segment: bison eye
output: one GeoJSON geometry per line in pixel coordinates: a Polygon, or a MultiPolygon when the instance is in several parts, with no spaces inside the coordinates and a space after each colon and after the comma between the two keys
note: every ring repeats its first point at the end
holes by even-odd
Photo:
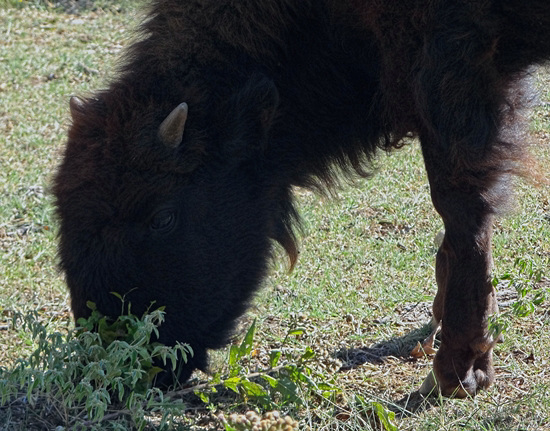
{"type": "Polygon", "coordinates": [[[165,232],[170,231],[173,227],[176,220],[176,216],[174,211],[170,209],[166,209],[158,212],[153,216],[150,222],[150,228],[154,231],[161,232],[165,232]]]}

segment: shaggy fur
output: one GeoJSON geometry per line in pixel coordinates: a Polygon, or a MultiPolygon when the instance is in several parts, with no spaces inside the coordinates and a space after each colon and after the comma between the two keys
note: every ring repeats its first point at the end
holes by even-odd
{"type": "Polygon", "coordinates": [[[152,304],[166,307],[166,319],[159,336],[164,343],[187,342],[193,347],[194,357],[184,365],[180,380],[186,380],[194,368],[206,368],[206,349],[222,347],[264,276],[274,239],[284,246],[294,264],[298,252],[293,228],[297,218],[292,202],[292,186],[331,188],[338,172],[365,174],[375,152],[400,147],[407,136],[420,137],[435,207],[445,222],[446,235],[437,257],[438,292],[434,304],[434,319],[442,324],[442,345],[433,364],[442,394],[464,396],[488,386],[493,379],[491,359],[493,340],[487,335],[487,318],[497,307],[490,281],[492,219],[511,195],[510,177],[526,169],[523,110],[530,98],[526,79],[530,67],[550,58],[550,3],[546,0],[262,0],[154,0],[137,42],[128,49],[118,74],[108,88],[71,107],[73,120],[64,158],[56,176],[54,189],[60,223],[60,255],[70,291],[75,318],[90,314],[85,301],[92,300],[104,314],[116,316],[122,309],[112,290],[125,295],[135,313],[143,312],[152,304]],[[157,135],[160,123],[182,101],[190,106],[182,145],[174,149],[163,146],[157,135]]]}

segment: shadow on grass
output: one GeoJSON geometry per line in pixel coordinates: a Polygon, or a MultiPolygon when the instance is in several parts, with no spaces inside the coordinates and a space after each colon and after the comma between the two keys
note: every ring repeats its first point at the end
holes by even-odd
{"type": "Polygon", "coordinates": [[[370,347],[357,347],[339,350],[335,355],[342,363],[341,371],[353,369],[368,363],[373,364],[382,364],[389,358],[397,358],[403,360],[412,360],[410,354],[412,349],[429,335],[431,331],[431,325],[428,323],[419,328],[413,330],[406,335],[378,343],[370,347]]]}
{"type": "MultiPolygon", "coordinates": [[[[381,342],[369,347],[356,347],[339,350],[335,355],[343,364],[340,371],[344,371],[354,369],[365,364],[381,365],[391,358],[400,360],[404,362],[415,361],[411,356],[411,351],[418,343],[423,341],[431,332],[431,325],[428,323],[419,328],[415,329],[401,337],[397,337],[381,342]]],[[[445,399],[439,396],[432,396],[426,397],[421,395],[417,389],[399,400],[382,403],[389,411],[393,411],[399,417],[407,417],[419,413],[430,410],[435,407],[440,407],[445,399]]]]}

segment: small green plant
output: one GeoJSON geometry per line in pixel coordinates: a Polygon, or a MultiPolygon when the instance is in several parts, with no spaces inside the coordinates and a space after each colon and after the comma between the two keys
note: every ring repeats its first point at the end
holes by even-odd
{"type": "Polygon", "coordinates": [[[178,356],[185,361],[192,352],[188,346],[180,344],[174,347],[168,347],[152,341],[164,319],[164,313],[161,308],[146,314],[140,319],[130,313],[112,321],[101,315],[96,309],[94,304],[90,303],[91,315],[88,319],[79,319],[77,328],[68,330],[65,334],[57,332],[49,333],[47,327],[34,316],[14,317],[14,325],[22,324],[22,329],[30,332],[37,346],[28,359],[20,359],[12,369],[0,369],[0,407],[6,407],[19,400],[35,411],[58,412],[55,416],[49,418],[49,423],[76,429],[117,429],[123,423],[141,430],[147,425],[147,417],[157,413],[162,417],[161,423],[168,423],[172,415],[181,413],[181,401],[167,400],[162,392],[151,386],[155,376],[161,370],[155,363],[167,364],[169,359],[175,368],[178,356]]]}
{"type": "Polygon", "coordinates": [[[517,292],[518,297],[505,312],[491,316],[489,322],[489,333],[495,337],[507,331],[510,325],[512,318],[518,317],[523,318],[532,314],[548,297],[548,289],[535,289],[535,287],[542,279],[543,275],[543,271],[535,266],[531,260],[519,258],[515,261],[514,268],[516,273],[506,273],[499,277],[493,278],[493,287],[498,288],[499,283],[506,282],[507,286],[514,287],[517,292]]]}
{"type": "Polygon", "coordinates": [[[312,367],[316,355],[311,347],[306,347],[304,351],[293,357],[283,359],[282,348],[290,336],[301,335],[304,330],[300,328],[291,328],[284,339],[280,349],[272,349],[269,355],[269,368],[256,372],[250,372],[248,364],[253,348],[253,341],[257,323],[254,321],[240,344],[231,346],[228,361],[228,372],[223,375],[219,373],[212,378],[208,385],[195,392],[198,397],[206,403],[210,402],[210,394],[217,392],[217,387],[228,389],[238,395],[246,405],[253,404],[264,410],[271,410],[282,407],[297,407],[306,403],[307,397],[313,394],[325,398],[329,397],[339,392],[338,388],[326,380],[325,376],[315,372],[312,367]],[[285,359],[286,363],[280,364],[285,359]]]}
{"type": "Polygon", "coordinates": [[[355,413],[365,418],[365,424],[368,423],[374,429],[382,431],[398,431],[398,428],[395,424],[395,412],[388,410],[382,403],[375,401],[368,401],[360,395],[356,394],[354,402],[356,411],[355,413]]]}

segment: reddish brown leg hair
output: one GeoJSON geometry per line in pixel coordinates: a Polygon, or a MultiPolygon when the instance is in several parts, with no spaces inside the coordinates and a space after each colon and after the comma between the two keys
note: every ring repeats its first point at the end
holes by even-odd
{"type": "MultiPolygon", "coordinates": [[[[475,394],[478,390],[487,388],[494,380],[492,361],[493,338],[488,333],[488,317],[497,311],[497,303],[491,280],[492,259],[491,250],[492,225],[494,216],[492,206],[487,200],[491,188],[502,187],[501,183],[489,178],[483,178],[484,172],[472,172],[457,176],[449,159],[442,161],[441,154],[434,154],[434,146],[427,146],[423,144],[425,162],[430,184],[433,203],[445,223],[445,236],[436,257],[436,277],[438,289],[433,308],[434,321],[441,323],[441,345],[434,361],[434,372],[439,391],[446,396],[464,397],[475,394]]],[[[435,387],[434,381],[425,383],[420,391],[425,394],[435,387]]]]}

